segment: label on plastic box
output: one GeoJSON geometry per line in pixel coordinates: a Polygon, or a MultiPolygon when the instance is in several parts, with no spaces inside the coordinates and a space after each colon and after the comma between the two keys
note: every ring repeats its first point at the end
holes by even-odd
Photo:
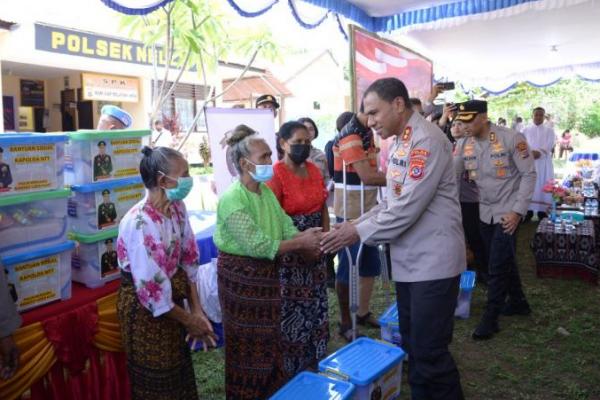
{"type": "Polygon", "coordinates": [[[19,310],[25,310],[60,298],[60,278],[59,263],[60,257],[57,255],[47,257],[43,258],[16,264],[9,269],[8,276],[9,288],[15,298],[16,295],[16,303],[19,310]]]}
{"type": "Polygon", "coordinates": [[[43,190],[57,188],[56,144],[49,143],[47,144],[35,144],[9,145],[1,148],[0,155],[0,193],[4,194],[8,192],[13,193],[43,190]]]}
{"type": "Polygon", "coordinates": [[[95,141],[90,144],[93,163],[93,180],[98,181],[116,178],[125,178],[135,176],[139,174],[139,165],[140,153],[142,145],[142,137],[133,137],[129,138],[104,140],[95,141]]]}
{"type": "Polygon", "coordinates": [[[117,227],[121,219],[131,208],[143,198],[145,191],[143,184],[136,184],[112,189],[106,189],[95,193],[95,197],[97,206],[96,215],[97,227],[99,230],[117,227]]]}

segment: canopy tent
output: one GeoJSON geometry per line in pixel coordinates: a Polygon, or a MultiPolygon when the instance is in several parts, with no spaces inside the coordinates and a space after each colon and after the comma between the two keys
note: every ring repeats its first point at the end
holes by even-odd
{"type": "Polygon", "coordinates": [[[311,30],[327,20],[327,15],[333,17],[345,35],[345,22],[356,23],[371,31],[376,32],[418,52],[433,60],[436,79],[458,80],[467,88],[482,87],[493,95],[510,90],[517,82],[526,81],[535,86],[547,86],[569,77],[576,76],[589,81],[600,81],[600,54],[589,44],[600,43],[600,29],[595,28],[600,16],[600,2],[596,0],[431,0],[427,1],[407,0],[226,0],[241,16],[252,17],[264,14],[280,1],[287,1],[292,14],[301,26],[311,30]],[[305,3],[325,9],[316,17],[305,3]]]}
{"type": "MultiPolygon", "coordinates": [[[[600,29],[596,29],[600,16],[600,0],[594,0],[378,0],[226,0],[233,9],[244,17],[256,17],[269,11],[276,3],[287,2],[292,15],[303,28],[312,29],[332,18],[345,36],[347,23],[356,23],[371,31],[376,32],[424,55],[433,61],[436,80],[458,80],[465,88],[482,87],[491,94],[500,94],[509,90],[522,80],[539,87],[551,85],[563,79],[575,76],[589,81],[600,82],[600,54],[593,46],[600,42],[600,29]],[[315,15],[314,7],[321,10],[315,15]]],[[[138,14],[150,12],[173,0],[101,0],[107,5],[121,12],[138,14]]]]}

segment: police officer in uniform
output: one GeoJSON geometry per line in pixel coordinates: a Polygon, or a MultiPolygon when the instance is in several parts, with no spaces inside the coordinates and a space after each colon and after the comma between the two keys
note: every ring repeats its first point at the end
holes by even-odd
{"type": "Polygon", "coordinates": [[[258,97],[255,103],[256,109],[270,109],[273,113],[276,119],[278,112],[279,107],[280,109],[280,105],[274,96],[269,94],[265,94],[258,97]]]}
{"type": "Polygon", "coordinates": [[[98,144],[98,148],[99,154],[94,157],[94,180],[111,177],[110,176],[113,170],[113,168],[111,156],[106,154],[106,142],[101,140],[98,144]]]}
{"type": "Polygon", "coordinates": [[[526,213],[534,191],[536,176],[533,160],[524,136],[520,133],[489,123],[487,116],[487,101],[472,100],[459,105],[457,119],[465,124],[467,136],[456,144],[455,159],[456,172],[460,177],[466,170],[470,179],[476,182],[480,197],[480,226],[488,263],[488,297],[485,312],[479,324],[471,336],[476,340],[491,339],[495,333],[499,332],[498,319],[499,315],[528,315],[531,311],[523,291],[516,261],[516,229],[526,213]]]}
{"type": "Polygon", "coordinates": [[[363,99],[364,111],[368,116],[368,124],[383,139],[396,136],[390,151],[387,175],[387,199],[357,220],[337,225],[322,238],[322,250],[331,253],[359,240],[367,244],[389,243],[392,263],[392,276],[396,286],[400,330],[403,338],[403,347],[409,355],[409,379],[412,399],[463,399],[459,373],[448,348],[452,339],[454,316],[459,287],[459,277],[466,265],[464,234],[462,226],[456,176],[453,171],[452,145],[437,126],[425,120],[419,113],[412,110],[406,86],[397,78],[384,78],[376,81],[368,88],[363,99]]]}
{"type": "Polygon", "coordinates": [[[98,225],[101,229],[106,226],[112,225],[116,223],[117,215],[115,204],[110,201],[110,192],[108,189],[102,190],[103,202],[98,208],[98,225]]]}
{"type": "Polygon", "coordinates": [[[4,151],[2,147],[0,147],[0,189],[4,189],[9,188],[9,185],[12,184],[13,180],[9,164],[5,163],[3,159],[3,155],[4,151]]]}
{"type": "Polygon", "coordinates": [[[117,270],[118,266],[118,257],[116,252],[113,247],[113,239],[105,239],[106,250],[103,254],[101,258],[101,265],[102,277],[108,274],[117,270]]]}

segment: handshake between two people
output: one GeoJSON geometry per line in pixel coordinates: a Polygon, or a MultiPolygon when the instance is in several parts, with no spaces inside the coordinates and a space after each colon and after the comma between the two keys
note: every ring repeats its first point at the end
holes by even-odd
{"type": "Polygon", "coordinates": [[[294,237],[294,241],[298,241],[298,246],[300,254],[309,260],[316,260],[323,254],[333,254],[345,247],[352,245],[360,240],[358,233],[354,225],[350,222],[344,222],[344,223],[333,225],[330,231],[324,233],[321,228],[311,228],[299,233],[298,235],[294,237]]]}

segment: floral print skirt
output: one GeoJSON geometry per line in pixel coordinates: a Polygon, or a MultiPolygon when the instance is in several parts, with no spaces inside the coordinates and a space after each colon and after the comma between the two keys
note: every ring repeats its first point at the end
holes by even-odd
{"type": "MultiPolygon", "coordinates": [[[[190,350],[185,340],[186,332],[184,327],[178,322],[165,316],[154,317],[140,302],[136,294],[131,274],[122,271],[122,278],[117,301],[117,309],[121,330],[123,344],[127,358],[127,366],[131,384],[132,400],[185,400],[198,398],[190,350]]],[[[180,268],[171,279],[173,301],[181,307],[189,292],[188,280],[184,271],[180,268]]]]}

